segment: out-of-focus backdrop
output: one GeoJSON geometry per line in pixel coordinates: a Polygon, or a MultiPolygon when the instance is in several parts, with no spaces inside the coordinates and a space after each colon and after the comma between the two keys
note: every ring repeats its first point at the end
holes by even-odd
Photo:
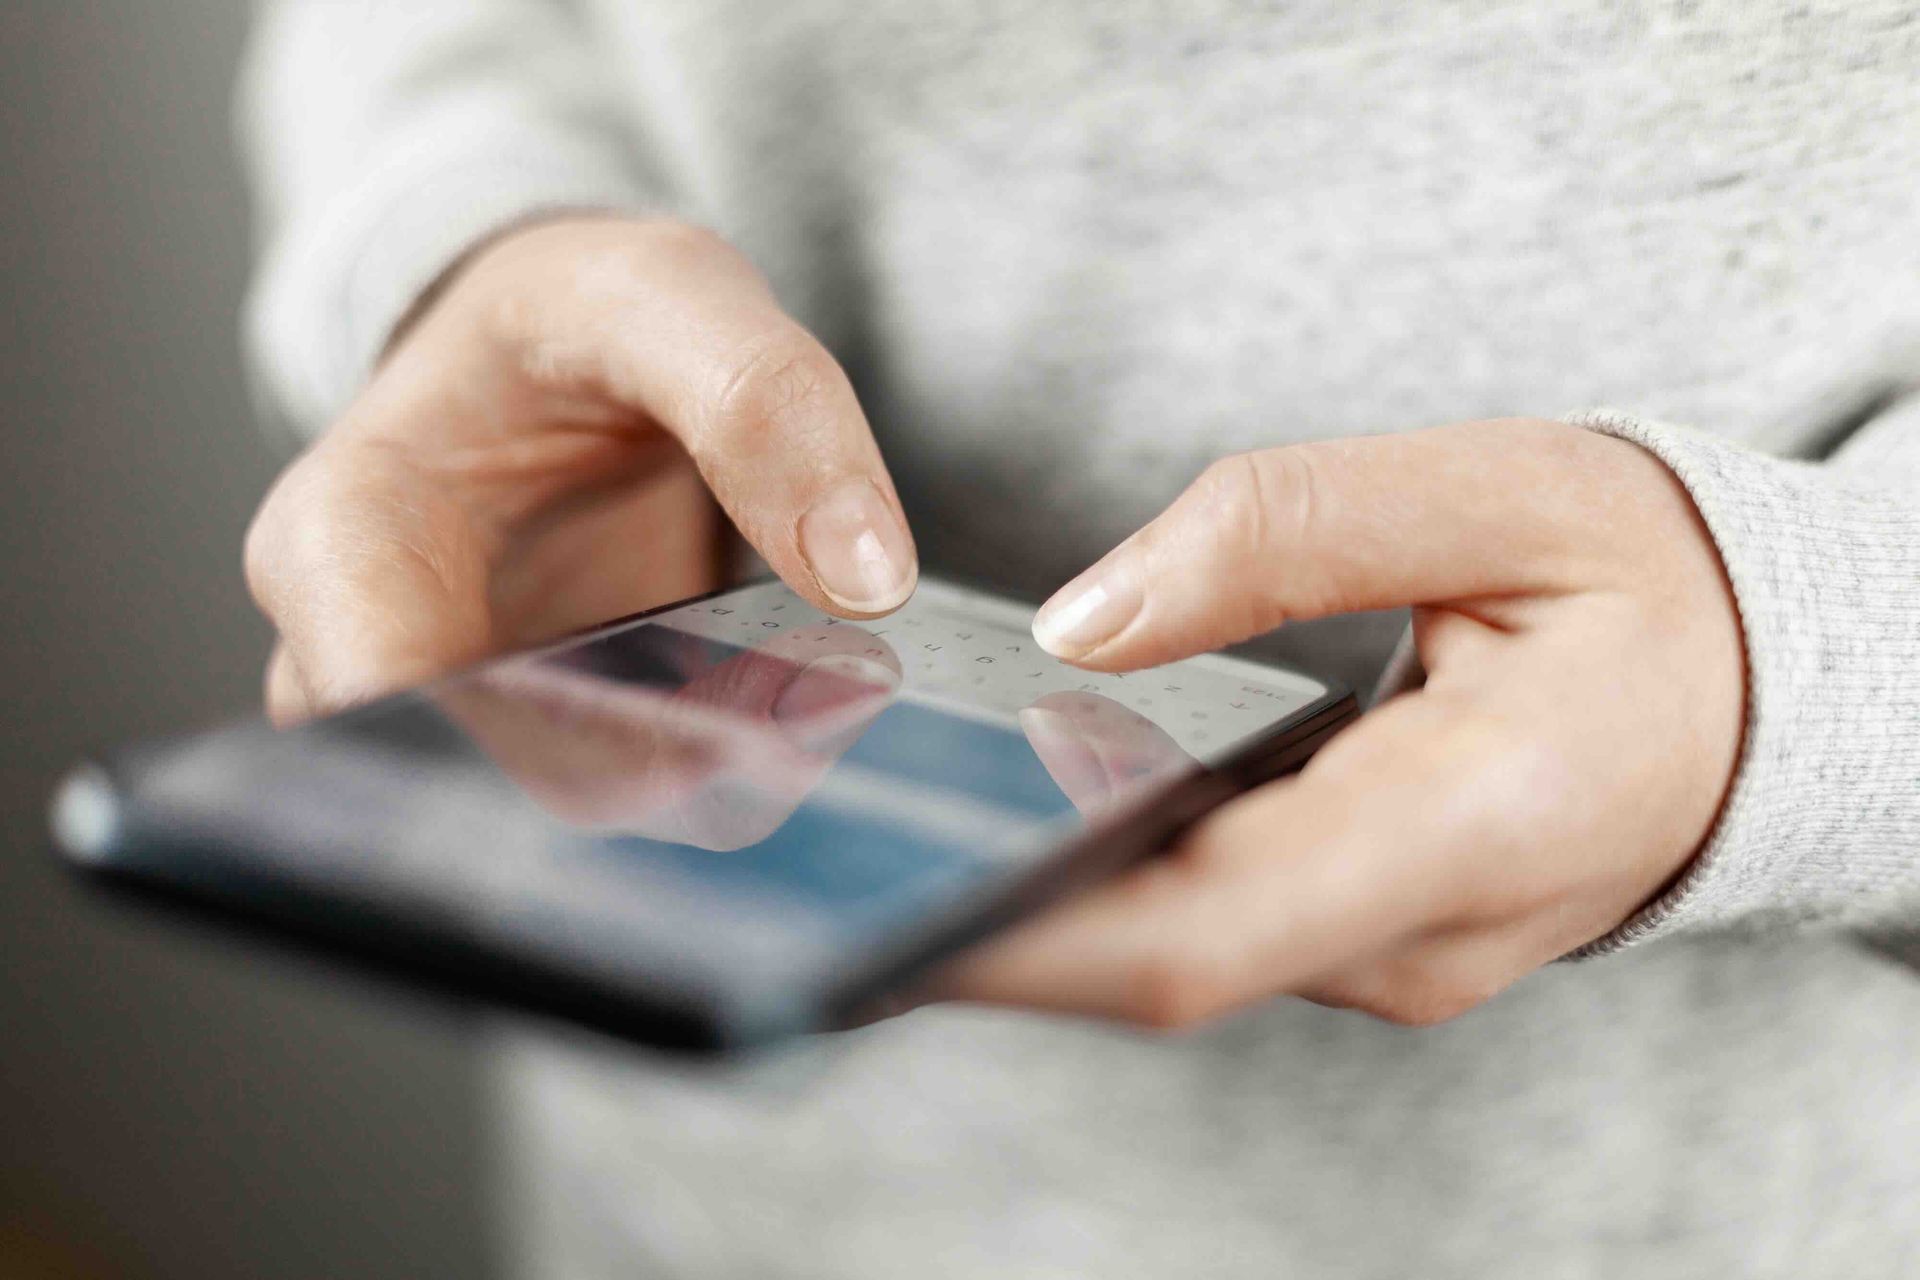
{"type": "Polygon", "coordinates": [[[237,357],[236,317],[249,247],[245,200],[232,157],[229,87],[248,18],[240,0],[113,4],[12,0],[0,5],[0,416],[0,952],[0,1277],[484,1277],[489,1253],[479,1081],[468,1029],[455,1014],[337,978],[311,962],[237,947],[97,902],[53,865],[42,834],[44,795],[60,769],[90,744],[187,726],[254,704],[267,635],[247,604],[237,562],[249,510],[284,457],[253,421],[237,357]]]}

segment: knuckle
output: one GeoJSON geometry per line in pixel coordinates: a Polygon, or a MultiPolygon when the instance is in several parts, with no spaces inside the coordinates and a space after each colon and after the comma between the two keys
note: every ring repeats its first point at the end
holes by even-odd
{"type": "Polygon", "coordinates": [[[309,458],[303,457],[286,470],[273,485],[250,521],[242,544],[242,566],[245,583],[256,605],[271,616],[276,586],[286,569],[291,529],[296,522],[301,492],[308,487],[309,458]]]}
{"type": "Polygon", "coordinates": [[[1389,992],[1381,998],[1377,1009],[1370,1010],[1376,1016],[1396,1025],[1414,1029],[1434,1027],[1452,1020],[1476,1005],[1478,1001],[1470,998],[1429,991],[1389,992]]]}
{"type": "MultiPolygon", "coordinates": [[[[1199,507],[1218,556],[1229,565],[1245,565],[1251,570],[1270,565],[1275,554],[1299,546],[1314,517],[1318,489],[1307,453],[1295,447],[1230,454],[1207,466],[1190,491],[1189,501],[1199,507]]],[[[1285,623],[1288,610],[1272,592],[1256,592],[1254,603],[1257,616],[1247,622],[1253,630],[1268,630],[1285,623]]],[[[1299,594],[1296,583],[1287,589],[1290,596],[1299,594]]]]}
{"type": "Polygon", "coordinates": [[[602,341],[636,310],[644,312],[678,287],[710,290],[729,279],[760,280],[750,263],[713,230],[681,221],[596,218],[546,223],[509,236],[485,250],[451,282],[448,302],[457,294],[468,332],[505,352],[524,354],[529,373],[558,380],[582,381],[609,376],[600,367],[602,341]]]}
{"type": "Polygon", "coordinates": [[[268,716],[277,725],[288,725],[307,718],[311,713],[311,706],[289,651],[283,644],[277,645],[265,669],[263,679],[264,701],[268,716]]]}
{"type": "Polygon", "coordinates": [[[1274,448],[1230,455],[1211,464],[1202,475],[1203,496],[1226,526],[1241,533],[1250,549],[1270,549],[1277,540],[1291,540],[1310,522],[1317,489],[1310,452],[1299,448],[1274,448]]]}
{"type": "Polygon", "coordinates": [[[303,576],[315,561],[325,561],[323,550],[330,539],[338,539],[343,533],[342,490],[348,487],[353,448],[343,442],[344,423],[299,456],[277,477],[250,522],[243,541],[242,562],[247,583],[257,603],[271,615],[281,601],[281,587],[303,576]]]}
{"type": "Polygon", "coordinates": [[[1256,453],[1238,453],[1213,461],[1202,473],[1195,487],[1196,497],[1210,516],[1215,529],[1241,550],[1253,552],[1265,544],[1269,516],[1261,461],[1256,453]]]}
{"type": "Polygon", "coordinates": [[[782,433],[822,410],[837,397],[844,377],[834,359],[809,338],[796,333],[774,336],[748,345],[725,365],[719,386],[712,399],[711,420],[715,432],[725,440],[782,433]]]}
{"type": "Polygon", "coordinates": [[[1504,984],[1485,980],[1452,967],[1417,961],[1398,966],[1379,987],[1360,1001],[1358,1007],[1386,1021],[1410,1028],[1426,1028],[1450,1022],[1491,999],[1504,984]]]}
{"type": "Polygon", "coordinates": [[[722,254],[731,257],[736,252],[719,232],[700,224],[676,219],[659,219],[640,224],[641,241],[653,253],[672,258],[696,258],[722,254]]]}
{"type": "Polygon", "coordinates": [[[1293,993],[1301,999],[1328,1009],[1368,1012],[1366,998],[1340,977],[1322,979],[1310,985],[1300,988],[1293,993]]]}
{"type": "Polygon", "coordinates": [[[276,533],[270,498],[254,515],[244,535],[242,551],[242,569],[245,583],[255,604],[265,608],[267,591],[275,560],[275,547],[276,533]]]}
{"type": "Polygon", "coordinates": [[[650,288],[661,271],[683,263],[706,260],[720,254],[731,255],[733,251],[717,233],[699,225],[671,220],[607,224],[598,235],[578,246],[576,263],[583,279],[624,291],[650,288]]]}
{"type": "MultiPolygon", "coordinates": [[[[758,276],[715,232],[686,223],[612,221],[584,226],[571,225],[552,229],[562,239],[519,244],[485,277],[486,287],[478,290],[482,329],[509,347],[560,341],[562,348],[580,344],[589,350],[635,311],[645,313],[657,307],[661,298],[690,288],[710,290],[736,272],[758,276]]],[[[587,364],[587,352],[577,352],[576,358],[587,364]]]]}
{"type": "Polygon", "coordinates": [[[1154,945],[1138,958],[1131,973],[1127,1001],[1127,1014],[1132,1021],[1158,1030],[1175,1031],[1191,1029],[1219,1015],[1233,1003],[1233,987],[1228,969],[1212,947],[1188,938],[1169,938],[1154,945]]]}

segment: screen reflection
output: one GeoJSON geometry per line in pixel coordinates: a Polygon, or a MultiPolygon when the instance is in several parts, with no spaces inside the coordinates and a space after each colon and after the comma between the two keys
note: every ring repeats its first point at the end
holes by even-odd
{"type": "MultiPolygon", "coordinates": [[[[977,717],[917,703],[903,686],[902,663],[888,641],[853,623],[797,626],[745,648],[656,624],[641,624],[584,645],[486,668],[435,689],[427,696],[498,768],[547,813],[582,833],[637,836],[711,852],[740,851],[773,839],[832,773],[919,800],[930,825],[955,805],[1030,823],[1076,812],[1089,816],[1156,781],[1194,767],[1193,758],[1145,716],[1096,692],[1057,690],[1039,695],[1012,720],[984,711],[977,717]]],[[[876,813],[898,809],[873,795],[876,813]]]]}

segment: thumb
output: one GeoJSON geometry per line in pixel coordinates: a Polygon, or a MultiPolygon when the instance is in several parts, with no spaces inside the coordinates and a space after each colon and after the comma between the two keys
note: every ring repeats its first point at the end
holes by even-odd
{"type": "Polygon", "coordinates": [[[278,720],[325,713],[419,682],[483,656],[491,646],[486,557],[467,514],[436,485],[426,482],[398,451],[336,437],[319,445],[285,473],[267,499],[246,538],[246,574],[250,591],[282,638],[269,674],[270,710],[278,720]]]}
{"type": "Polygon", "coordinates": [[[1566,501],[1568,464],[1588,440],[1604,447],[1613,442],[1558,423],[1518,420],[1469,424],[1407,434],[1314,443],[1236,455],[1214,464],[1159,516],[1050,599],[1034,619],[1035,639],[1053,655],[1093,668],[1120,669],[1154,665],[1240,641],[1294,620],[1490,595],[1564,590],[1573,585],[1579,518],[1566,501]]]}

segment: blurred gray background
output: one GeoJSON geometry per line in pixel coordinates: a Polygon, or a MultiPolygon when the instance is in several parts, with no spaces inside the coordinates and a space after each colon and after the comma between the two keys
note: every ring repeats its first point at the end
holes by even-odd
{"type": "Polygon", "coordinates": [[[339,979],[311,961],[251,950],[108,905],[79,890],[51,863],[42,834],[44,796],[60,768],[91,744],[187,726],[254,704],[267,636],[244,597],[237,552],[250,509],[284,457],[253,423],[239,368],[235,319],[248,245],[245,202],[231,155],[230,80],[247,22],[240,0],[170,0],[162,5],[10,0],[0,7],[0,101],[4,101],[4,196],[0,196],[0,390],[0,590],[6,624],[0,651],[0,1277],[485,1276],[490,1248],[483,1194],[486,1155],[470,1029],[455,1012],[339,979]]]}

